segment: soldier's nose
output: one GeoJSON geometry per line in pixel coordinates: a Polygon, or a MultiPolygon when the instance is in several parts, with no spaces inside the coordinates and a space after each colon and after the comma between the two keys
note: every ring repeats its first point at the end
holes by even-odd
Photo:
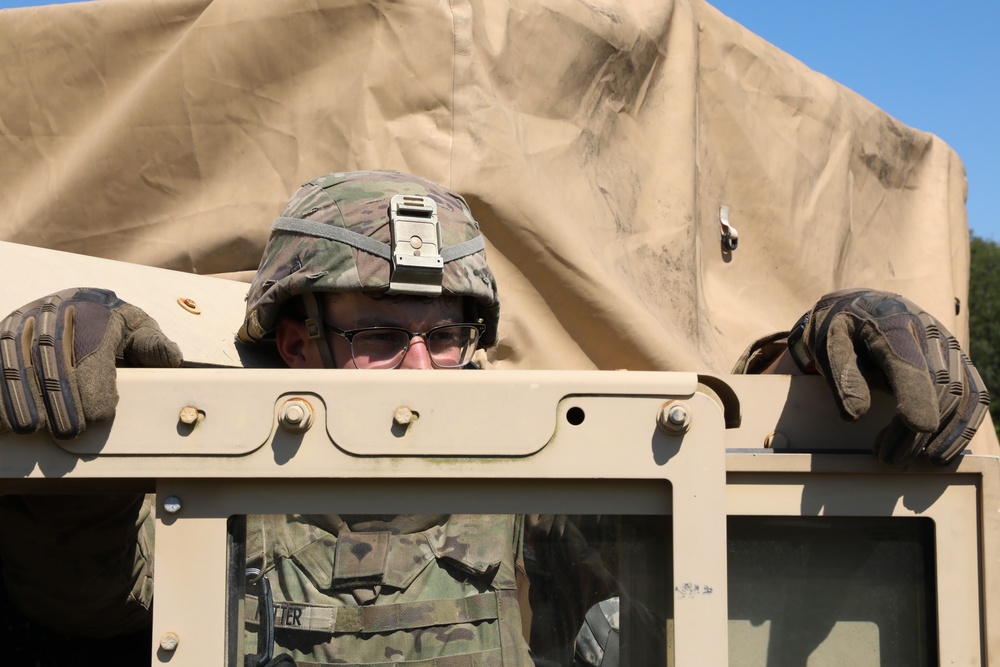
{"type": "Polygon", "coordinates": [[[410,369],[432,369],[433,367],[425,341],[422,337],[416,336],[411,340],[409,348],[399,368],[410,369]]]}

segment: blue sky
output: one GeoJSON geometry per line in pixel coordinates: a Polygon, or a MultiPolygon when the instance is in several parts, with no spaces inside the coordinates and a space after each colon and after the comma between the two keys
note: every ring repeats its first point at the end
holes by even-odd
{"type": "MultiPolygon", "coordinates": [[[[855,90],[904,123],[940,136],[958,152],[966,167],[969,183],[968,209],[970,226],[977,235],[1000,242],[1000,214],[996,213],[1000,174],[1000,135],[997,110],[1000,103],[1000,41],[995,34],[1000,25],[1000,2],[989,0],[953,0],[946,2],[923,0],[710,0],[718,9],[814,69],[855,90]]],[[[48,3],[25,0],[0,0],[0,8],[48,3]]]]}
{"type": "Polygon", "coordinates": [[[967,208],[970,226],[976,235],[1000,242],[1000,214],[996,213],[1000,174],[1000,112],[1000,41],[995,34],[1000,25],[1000,3],[990,0],[952,0],[948,2],[917,0],[709,0],[720,11],[811,67],[854,90],[906,124],[938,135],[955,149],[965,164],[969,185],[967,208]]]}

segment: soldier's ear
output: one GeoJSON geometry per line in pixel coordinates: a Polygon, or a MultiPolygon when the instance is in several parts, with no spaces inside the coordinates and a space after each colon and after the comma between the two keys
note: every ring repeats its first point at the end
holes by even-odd
{"type": "Polygon", "coordinates": [[[289,368],[314,368],[312,356],[316,356],[313,342],[309,338],[304,322],[288,317],[284,317],[279,321],[275,333],[276,346],[281,357],[289,368]]]}

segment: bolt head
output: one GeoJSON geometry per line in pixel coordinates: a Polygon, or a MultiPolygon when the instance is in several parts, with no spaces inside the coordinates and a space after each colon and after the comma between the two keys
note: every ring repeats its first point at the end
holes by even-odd
{"type": "Polygon", "coordinates": [[[681,435],[689,430],[691,422],[691,413],[689,407],[684,403],[680,401],[672,401],[663,405],[660,410],[657,419],[658,424],[668,435],[681,435]]]}
{"type": "Polygon", "coordinates": [[[292,404],[288,406],[283,414],[283,418],[290,424],[299,425],[305,418],[305,412],[300,404],[292,404]]]}
{"type": "Polygon", "coordinates": [[[181,510],[181,500],[175,496],[168,496],[163,502],[163,509],[169,514],[175,514],[181,510]]]}
{"type": "Polygon", "coordinates": [[[278,415],[279,423],[285,430],[294,433],[301,433],[307,430],[311,427],[313,420],[313,412],[309,403],[305,400],[301,398],[291,398],[284,403],[281,408],[278,415]]]}
{"type": "Polygon", "coordinates": [[[159,644],[161,649],[165,651],[171,652],[175,651],[179,643],[179,638],[176,633],[168,631],[161,636],[159,644]]]}
{"type": "Polygon", "coordinates": [[[674,405],[668,412],[667,416],[670,423],[682,427],[689,418],[688,412],[685,406],[681,405],[674,405]]]}
{"type": "Polygon", "coordinates": [[[199,414],[197,408],[192,406],[186,406],[179,412],[179,419],[183,424],[192,425],[197,422],[199,414]]]}
{"type": "Polygon", "coordinates": [[[405,426],[411,423],[414,417],[412,410],[405,406],[401,406],[394,411],[393,419],[396,424],[400,426],[405,426]]]}

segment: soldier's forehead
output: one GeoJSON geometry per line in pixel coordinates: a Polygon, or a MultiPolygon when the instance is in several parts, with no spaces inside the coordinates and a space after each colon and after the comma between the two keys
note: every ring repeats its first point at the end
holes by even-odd
{"type": "Polygon", "coordinates": [[[329,292],[323,293],[326,313],[331,316],[358,315],[385,315],[414,316],[435,315],[451,319],[461,316],[463,312],[464,298],[452,295],[444,295],[436,297],[409,295],[389,295],[382,293],[373,293],[353,291],[340,293],[329,292]]]}

